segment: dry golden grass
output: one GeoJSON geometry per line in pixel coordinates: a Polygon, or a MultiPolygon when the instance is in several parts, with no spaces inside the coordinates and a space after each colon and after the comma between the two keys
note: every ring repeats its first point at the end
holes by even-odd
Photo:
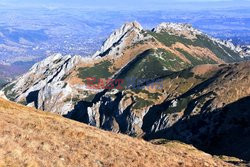
{"type": "Polygon", "coordinates": [[[199,76],[208,74],[209,73],[216,71],[220,68],[219,67],[216,63],[216,65],[212,64],[204,64],[206,65],[201,65],[195,66],[192,70],[192,71],[195,75],[199,75],[199,76]]]}
{"type": "Polygon", "coordinates": [[[199,58],[199,57],[202,58],[211,58],[209,59],[213,60],[218,63],[225,63],[224,61],[219,58],[210,50],[209,49],[196,46],[192,46],[192,45],[187,46],[179,42],[178,42],[173,45],[172,46],[173,49],[181,49],[193,56],[199,58]]]}
{"type": "Polygon", "coordinates": [[[76,122],[52,114],[39,111],[0,99],[0,166],[29,166],[68,166],[101,167],[110,166],[114,167],[119,166],[157,167],[166,166],[172,167],[177,166],[188,166],[192,167],[199,166],[231,166],[218,159],[215,159],[211,156],[186,145],[173,143],[165,146],[154,145],[139,139],[134,139],[127,136],[104,131],[76,122]]]}

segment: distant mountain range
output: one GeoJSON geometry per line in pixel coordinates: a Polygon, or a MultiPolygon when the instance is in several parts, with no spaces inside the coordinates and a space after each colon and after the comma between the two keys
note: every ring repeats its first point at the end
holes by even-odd
{"type": "Polygon", "coordinates": [[[162,138],[181,141],[192,144],[200,149],[213,154],[232,156],[250,161],[248,142],[249,137],[250,113],[248,107],[250,92],[250,62],[246,61],[249,53],[247,47],[236,47],[229,41],[223,41],[209,36],[187,24],[163,23],[152,30],[143,29],[139,23],[133,22],[124,25],[114,32],[110,36],[104,43],[100,50],[90,57],[53,55],[34,65],[30,70],[15,81],[5,86],[2,90],[2,94],[9,99],[16,102],[35,107],[41,110],[57,113],[65,117],[107,130],[127,134],[131,136],[142,137],[147,140],[158,139],[162,138]],[[245,133],[242,138],[240,133],[245,133]]]}

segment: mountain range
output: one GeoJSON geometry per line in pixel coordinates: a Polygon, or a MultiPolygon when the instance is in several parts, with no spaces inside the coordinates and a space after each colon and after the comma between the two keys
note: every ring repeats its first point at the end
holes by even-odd
{"type": "Polygon", "coordinates": [[[121,28],[112,33],[104,43],[100,50],[90,57],[85,57],[56,54],[36,64],[26,73],[16,80],[5,86],[1,91],[2,97],[28,106],[58,114],[68,118],[106,130],[121,133],[151,141],[159,139],[176,140],[193,145],[199,149],[212,154],[236,157],[250,162],[249,138],[250,126],[250,112],[247,106],[250,101],[250,74],[247,47],[242,48],[234,46],[230,41],[223,41],[209,36],[187,24],[163,23],[151,30],[146,30],[137,22],[125,23],[121,28]]]}

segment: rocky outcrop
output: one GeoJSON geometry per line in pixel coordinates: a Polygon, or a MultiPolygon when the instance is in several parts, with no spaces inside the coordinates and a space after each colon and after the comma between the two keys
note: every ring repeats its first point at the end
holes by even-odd
{"type": "MultiPolygon", "coordinates": [[[[75,64],[81,63],[82,59],[80,56],[75,56],[73,57],[69,55],[63,56],[60,54],[55,54],[36,64],[25,74],[15,81],[6,86],[3,91],[8,98],[21,103],[27,104],[27,105],[46,110],[51,108],[51,111],[55,111],[54,105],[60,103],[58,102],[64,103],[63,100],[69,95],[74,93],[69,85],[64,81],[64,77],[77,65],[75,64]]],[[[61,109],[65,107],[63,103],[62,108],[58,106],[61,109]]]]}
{"type": "Polygon", "coordinates": [[[242,159],[250,162],[249,153],[249,142],[250,134],[249,136],[250,114],[250,110],[248,109],[248,105],[250,101],[250,96],[248,96],[238,100],[225,106],[221,108],[213,109],[209,109],[213,107],[212,100],[207,101],[207,106],[202,106],[204,110],[198,114],[188,115],[184,116],[171,126],[167,127],[145,136],[145,138],[149,139],[156,138],[164,138],[172,140],[178,140],[187,143],[191,143],[198,148],[212,154],[219,155],[225,155],[242,159]]]}
{"type": "Polygon", "coordinates": [[[247,59],[250,59],[250,45],[242,45],[244,46],[240,46],[238,49],[238,50],[241,54],[241,55],[247,59]]]}
{"type": "Polygon", "coordinates": [[[157,27],[153,29],[154,32],[159,33],[166,32],[172,35],[181,36],[183,36],[189,39],[196,39],[197,37],[197,35],[201,35],[204,34],[200,31],[192,27],[193,26],[189,24],[175,23],[161,23],[161,24],[157,26],[157,27]]]}
{"type": "MultiPolygon", "coordinates": [[[[127,48],[126,40],[131,40],[135,43],[137,41],[141,40],[142,36],[140,33],[143,29],[141,25],[137,22],[130,22],[132,23],[127,23],[123,25],[120,29],[117,30],[109,36],[109,37],[104,43],[100,50],[96,52],[93,56],[93,58],[102,57],[108,54],[110,54],[110,52],[115,51],[119,48],[118,50],[122,51],[126,46],[127,48]],[[135,33],[134,37],[133,38],[135,39],[128,39],[126,38],[131,38],[130,35],[131,33],[135,33]]],[[[120,52],[117,53],[120,54],[120,52]]]]}

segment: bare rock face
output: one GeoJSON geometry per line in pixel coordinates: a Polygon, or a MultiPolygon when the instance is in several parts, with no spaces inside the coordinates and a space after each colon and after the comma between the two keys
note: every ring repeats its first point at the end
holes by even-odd
{"type": "Polygon", "coordinates": [[[127,38],[129,38],[131,33],[133,33],[137,34],[136,37],[137,38],[131,39],[128,40],[134,40],[135,43],[137,41],[141,39],[140,33],[143,29],[141,25],[137,22],[130,22],[132,23],[127,23],[123,25],[120,29],[117,30],[109,36],[109,37],[104,43],[100,50],[95,53],[93,57],[94,58],[98,57],[102,57],[108,53],[112,52],[112,49],[114,52],[117,47],[117,45],[122,52],[123,48],[127,46],[126,43],[127,38]]]}
{"type": "Polygon", "coordinates": [[[245,45],[243,46],[238,46],[237,48],[239,53],[240,52],[242,56],[243,57],[244,57],[249,60],[250,58],[250,45],[245,45]]]}
{"type": "Polygon", "coordinates": [[[153,29],[154,32],[159,33],[163,32],[167,32],[173,35],[182,36],[184,36],[189,39],[195,39],[197,38],[197,34],[198,35],[204,34],[202,32],[192,27],[193,26],[189,24],[175,23],[161,23],[161,24],[157,26],[157,27],[153,29]]]}
{"type": "MultiPolygon", "coordinates": [[[[63,103],[63,100],[72,93],[74,93],[69,85],[65,82],[63,80],[65,76],[70,71],[79,63],[83,60],[80,56],[75,56],[73,57],[69,55],[63,56],[60,54],[55,54],[36,64],[25,74],[15,81],[6,86],[3,90],[4,90],[5,94],[8,98],[21,103],[26,103],[27,105],[46,110],[53,108],[51,111],[55,111],[54,105],[58,103],[58,98],[61,103],[63,103]],[[49,102],[47,101],[49,98],[49,102]]],[[[62,104],[62,108],[58,106],[61,110],[65,104],[62,104]]]]}
{"type": "Polygon", "coordinates": [[[57,82],[49,83],[41,89],[40,90],[38,94],[38,104],[37,108],[42,110],[54,112],[52,113],[58,113],[62,115],[67,114],[67,111],[69,111],[73,109],[74,105],[69,101],[67,101],[67,98],[71,97],[76,93],[73,88],[71,88],[68,84],[63,81],[59,81],[57,82]],[[56,108],[55,106],[56,104],[56,108]]]}

